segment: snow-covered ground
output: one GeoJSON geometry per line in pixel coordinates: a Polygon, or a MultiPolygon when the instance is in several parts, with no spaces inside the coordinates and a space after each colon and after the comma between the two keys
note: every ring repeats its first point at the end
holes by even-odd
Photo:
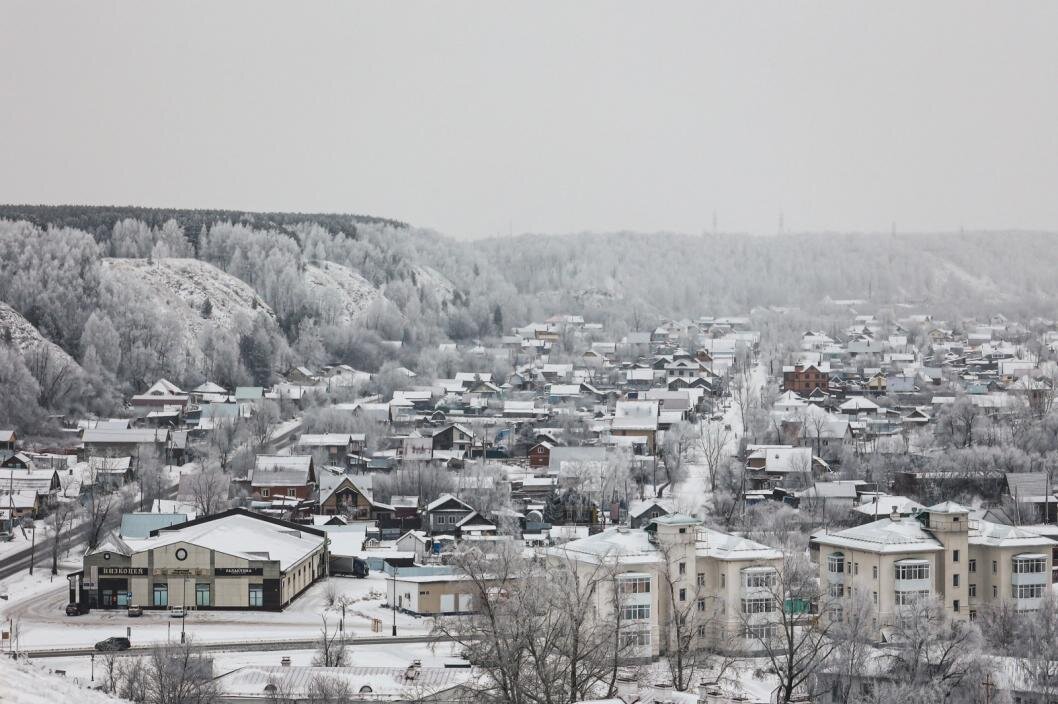
{"type": "Polygon", "coordinates": [[[80,704],[117,704],[122,701],[101,692],[86,689],[91,684],[87,672],[84,677],[62,676],[53,672],[64,668],[50,663],[46,664],[22,661],[17,662],[7,657],[0,657],[0,704],[51,704],[73,702],[80,704]]]}
{"type": "MultiPolygon", "coordinates": [[[[354,636],[384,636],[390,633],[394,613],[384,607],[387,582],[383,573],[373,573],[364,579],[338,577],[315,584],[283,612],[233,611],[191,611],[183,624],[185,630],[201,643],[232,642],[312,638],[319,634],[325,614],[331,629],[337,628],[341,609],[327,606],[327,583],[334,583],[339,593],[351,600],[346,609],[345,631],[354,636]],[[372,632],[372,618],[382,619],[382,633],[372,632]]],[[[96,610],[80,616],[69,617],[63,612],[68,600],[68,587],[64,574],[77,568],[67,563],[53,580],[49,570],[40,570],[32,577],[21,575],[0,585],[0,593],[8,593],[8,600],[0,605],[0,618],[19,623],[19,648],[26,649],[85,647],[110,636],[124,636],[129,627],[134,644],[153,644],[179,639],[181,622],[160,611],[145,611],[142,617],[129,618],[123,610],[96,610]]],[[[398,636],[427,634],[433,627],[433,620],[397,613],[396,620],[398,636]]]]}

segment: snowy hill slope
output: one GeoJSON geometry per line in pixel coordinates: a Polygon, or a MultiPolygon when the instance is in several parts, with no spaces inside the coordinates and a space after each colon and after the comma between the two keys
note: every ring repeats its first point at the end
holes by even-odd
{"type": "Polygon", "coordinates": [[[415,265],[413,269],[416,284],[419,288],[429,290],[433,292],[439,302],[452,301],[456,287],[449,279],[437,270],[427,266],[421,265],[415,265]]]}
{"type": "Polygon", "coordinates": [[[45,339],[31,323],[5,303],[0,302],[0,345],[10,339],[12,345],[24,355],[42,344],[50,349],[58,362],[69,365],[80,372],[80,366],[73,358],[55,344],[45,339]]]}
{"type": "Polygon", "coordinates": [[[350,268],[328,261],[318,261],[306,266],[305,281],[310,294],[313,298],[320,313],[321,322],[329,324],[348,324],[358,319],[373,302],[383,297],[382,292],[362,276],[350,268]]]}
{"type": "Polygon", "coordinates": [[[153,304],[176,312],[181,321],[185,336],[192,338],[211,320],[224,327],[232,328],[239,317],[252,318],[262,311],[274,320],[275,314],[261,299],[250,285],[203,261],[183,258],[151,259],[103,259],[104,275],[116,281],[131,280],[144,284],[154,297],[153,304]],[[207,298],[211,308],[207,319],[203,312],[207,298]]]}

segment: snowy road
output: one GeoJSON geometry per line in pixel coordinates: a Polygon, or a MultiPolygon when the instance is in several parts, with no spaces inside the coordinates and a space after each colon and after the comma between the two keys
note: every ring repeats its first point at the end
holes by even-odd
{"type": "MultiPolygon", "coordinates": [[[[704,517],[710,506],[712,498],[709,491],[708,469],[702,460],[699,448],[694,448],[695,457],[687,466],[687,477],[673,488],[669,494],[676,510],[685,513],[704,517]]],[[[702,431],[709,425],[731,428],[725,452],[726,456],[733,456],[737,451],[742,434],[742,423],[739,409],[728,396],[723,399],[728,404],[720,421],[714,421],[706,419],[701,421],[702,431]]],[[[768,376],[764,366],[761,362],[753,368],[750,378],[751,396],[755,401],[759,400],[761,390],[767,382],[768,376]]]]}

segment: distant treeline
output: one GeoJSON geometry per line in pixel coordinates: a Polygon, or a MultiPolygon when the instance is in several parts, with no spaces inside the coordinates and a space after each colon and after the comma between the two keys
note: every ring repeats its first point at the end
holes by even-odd
{"type": "Polygon", "coordinates": [[[126,219],[140,220],[152,228],[160,228],[167,220],[176,220],[196,247],[199,233],[217,222],[241,223],[258,229],[288,231],[298,223],[313,222],[334,233],[340,233],[355,239],[358,224],[385,225],[406,229],[407,224],[396,220],[366,215],[329,213],[255,212],[235,210],[157,208],[126,206],[40,205],[0,204],[0,219],[25,220],[43,228],[49,226],[74,228],[93,234],[97,242],[108,242],[115,224],[126,219]]]}

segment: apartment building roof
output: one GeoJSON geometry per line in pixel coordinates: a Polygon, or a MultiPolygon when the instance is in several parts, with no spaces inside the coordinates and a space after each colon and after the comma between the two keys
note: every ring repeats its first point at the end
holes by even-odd
{"type": "Polygon", "coordinates": [[[813,534],[812,538],[816,542],[823,545],[887,554],[913,552],[936,552],[944,549],[940,542],[914,518],[901,518],[894,521],[890,516],[882,519],[834,533],[819,531],[813,534]]]}

